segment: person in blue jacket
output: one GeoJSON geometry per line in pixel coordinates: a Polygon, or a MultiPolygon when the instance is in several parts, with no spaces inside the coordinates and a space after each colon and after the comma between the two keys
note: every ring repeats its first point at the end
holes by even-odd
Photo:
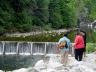
{"type": "Polygon", "coordinates": [[[65,33],[63,37],[59,39],[58,45],[62,42],[66,41],[67,46],[63,47],[64,48],[59,48],[59,49],[61,56],[61,63],[65,65],[67,64],[68,59],[69,49],[71,45],[71,42],[69,38],[68,39],[68,35],[69,33],[67,31],[66,35],[65,33]]]}

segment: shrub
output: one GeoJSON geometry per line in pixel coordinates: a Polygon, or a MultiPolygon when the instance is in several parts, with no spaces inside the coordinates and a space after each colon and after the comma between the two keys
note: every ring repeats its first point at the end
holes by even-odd
{"type": "Polygon", "coordinates": [[[87,43],[86,48],[87,53],[93,52],[96,51],[96,44],[94,43],[87,43]]]}

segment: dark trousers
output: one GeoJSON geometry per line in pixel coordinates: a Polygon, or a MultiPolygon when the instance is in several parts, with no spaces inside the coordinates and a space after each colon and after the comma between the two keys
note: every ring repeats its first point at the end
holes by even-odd
{"type": "Polygon", "coordinates": [[[75,59],[79,61],[82,61],[83,53],[84,49],[82,48],[78,49],[75,49],[75,59]]]}

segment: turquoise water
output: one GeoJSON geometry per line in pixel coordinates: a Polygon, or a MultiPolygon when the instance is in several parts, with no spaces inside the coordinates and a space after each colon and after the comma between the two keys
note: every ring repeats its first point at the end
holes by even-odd
{"type": "Polygon", "coordinates": [[[6,71],[10,71],[22,68],[33,67],[35,63],[39,60],[43,59],[45,57],[42,55],[38,55],[30,56],[32,55],[28,56],[24,56],[18,55],[19,56],[15,55],[5,55],[7,56],[0,55],[0,70],[6,71]]]}

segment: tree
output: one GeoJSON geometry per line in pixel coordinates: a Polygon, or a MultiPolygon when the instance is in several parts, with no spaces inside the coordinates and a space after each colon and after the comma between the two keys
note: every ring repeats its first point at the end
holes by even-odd
{"type": "Polygon", "coordinates": [[[52,27],[57,29],[62,27],[60,26],[63,25],[63,22],[60,10],[60,6],[59,2],[61,1],[57,0],[50,0],[49,9],[49,23],[51,23],[52,27]]]}
{"type": "Polygon", "coordinates": [[[33,10],[32,10],[34,18],[33,16],[33,24],[38,26],[42,26],[41,27],[47,24],[48,24],[48,19],[49,15],[48,8],[49,0],[35,0],[34,3],[35,4],[33,10]]]}
{"type": "Polygon", "coordinates": [[[30,5],[30,2],[31,0],[13,0],[11,2],[13,8],[15,12],[15,14],[14,14],[14,20],[13,23],[17,30],[21,32],[31,31],[32,25],[33,23],[32,22],[33,19],[32,19],[32,16],[30,12],[30,7],[28,6],[28,3],[30,5]],[[29,7],[29,8],[28,8],[29,7]]]}

